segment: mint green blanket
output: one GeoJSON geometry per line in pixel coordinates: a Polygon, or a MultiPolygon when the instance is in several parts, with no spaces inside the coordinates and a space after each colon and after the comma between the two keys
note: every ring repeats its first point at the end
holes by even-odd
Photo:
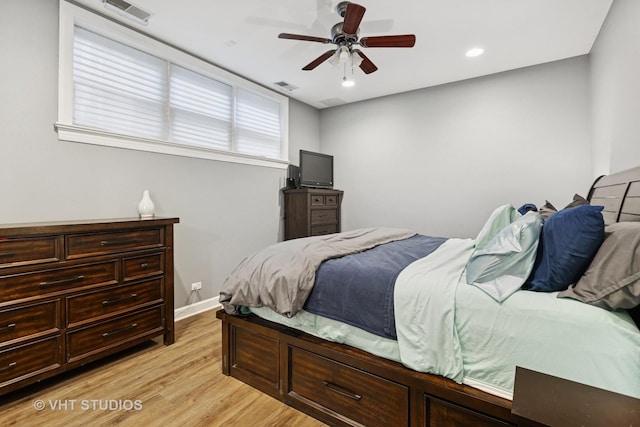
{"type": "Polygon", "coordinates": [[[466,284],[463,272],[465,265],[473,250],[473,239],[450,239],[432,254],[411,264],[398,276],[395,289],[395,307],[399,349],[402,363],[415,370],[437,374],[465,383],[506,398],[511,398],[514,384],[515,367],[519,366],[620,393],[640,398],[640,332],[626,312],[611,312],[573,300],[556,298],[556,293],[542,293],[519,290],[500,304],[475,286],[466,284]]]}

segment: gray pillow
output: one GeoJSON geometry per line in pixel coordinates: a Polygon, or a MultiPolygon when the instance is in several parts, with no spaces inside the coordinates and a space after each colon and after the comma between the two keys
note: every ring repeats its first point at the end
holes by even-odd
{"type": "Polygon", "coordinates": [[[572,202],[567,205],[564,209],[575,207],[583,205],[588,205],[589,203],[585,198],[575,193],[572,202]]]}
{"type": "Polygon", "coordinates": [[[544,220],[545,220],[553,214],[557,212],[557,209],[547,200],[545,200],[545,204],[539,208],[539,212],[544,220]]]}
{"type": "MultiPolygon", "coordinates": [[[[553,214],[557,213],[557,209],[547,200],[545,200],[545,204],[538,210],[542,216],[543,219],[545,220],[553,214]]],[[[574,194],[572,202],[571,202],[562,209],[566,209],[583,205],[588,205],[589,203],[585,198],[577,194],[574,194]]]]}
{"type": "Polygon", "coordinates": [[[586,272],[575,285],[559,293],[558,297],[572,298],[588,304],[610,310],[623,309],[630,309],[640,305],[640,222],[622,222],[611,224],[605,228],[605,239],[596,254],[586,272]]]}

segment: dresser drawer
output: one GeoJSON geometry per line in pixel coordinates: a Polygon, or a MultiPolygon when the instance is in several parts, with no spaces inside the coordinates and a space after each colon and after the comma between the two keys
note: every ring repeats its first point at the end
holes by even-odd
{"type": "Polygon", "coordinates": [[[485,415],[459,405],[439,399],[429,395],[425,395],[425,414],[426,426],[431,427],[437,427],[445,425],[472,425],[475,427],[508,427],[513,425],[499,419],[485,415]]]}
{"type": "Polygon", "coordinates": [[[409,421],[409,389],[402,385],[298,348],[292,346],[290,356],[290,381],[288,393],[289,397],[303,402],[311,401],[312,406],[319,406],[327,410],[347,415],[351,420],[364,425],[407,426],[409,421]]]}
{"type": "Polygon", "coordinates": [[[123,343],[155,332],[159,334],[163,332],[162,321],[162,307],[155,307],[147,310],[137,312],[75,331],[67,333],[67,361],[71,362],[109,349],[123,343]]]}
{"type": "Polygon", "coordinates": [[[313,206],[321,206],[325,205],[325,196],[323,195],[310,195],[310,205],[313,206]]]}
{"type": "Polygon", "coordinates": [[[59,259],[57,240],[55,236],[32,238],[2,238],[0,235],[0,268],[5,267],[35,264],[47,262],[58,261],[59,259]]]}
{"type": "Polygon", "coordinates": [[[25,345],[13,348],[0,352],[0,387],[7,385],[8,383],[18,381],[37,374],[60,367],[62,363],[61,352],[61,340],[60,336],[50,338],[25,345]]]}
{"type": "Polygon", "coordinates": [[[338,219],[337,209],[316,209],[311,211],[311,225],[320,224],[326,224],[337,223],[338,219]]]}
{"type": "Polygon", "coordinates": [[[5,344],[14,340],[32,337],[40,333],[60,331],[60,300],[54,300],[10,309],[0,310],[0,345],[5,344]]]}
{"type": "Polygon", "coordinates": [[[337,228],[337,224],[327,224],[329,225],[324,225],[312,226],[310,235],[312,236],[316,236],[329,234],[336,233],[338,232],[337,228]]]}
{"type": "Polygon", "coordinates": [[[0,276],[0,303],[3,302],[41,295],[53,292],[65,291],[84,286],[102,284],[106,285],[117,283],[117,260],[107,262],[88,264],[65,268],[40,271],[35,273],[0,276]]]}
{"type": "Polygon", "coordinates": [[[164,258],[162,253],[155,254],[136,257],[126,258],[124,260],[124,280],[131,280],[135,279],[163,273],[164,265],[164,258]]]}
{"type": "Polygon", "coordinates": [[[67,298],[67,324],[71,327],[76,323],[93,318],[142,305],[162,302],[162,295],[163,279],[156,279],[117,287],[112,287],[103,290],[75,295],[67,298]]]}
{"type": "Polygon", "coordinates": [[[338,196],[336,195],[326,195],[325,198],[325,205],[328,206],[337,206],[338,204],[338,196]]]}
{"type": "Polygon", "coordinates": [[[74,258],[113,253],[131,250],[146,249],[156,247],[161,247],[163,243],[162,229],[158,228],[149,229],[135,230],[123,232],[113,232],[93,234],[84,234],[70,235],[66,236],[66,252],[67,258],[74,258]]]}

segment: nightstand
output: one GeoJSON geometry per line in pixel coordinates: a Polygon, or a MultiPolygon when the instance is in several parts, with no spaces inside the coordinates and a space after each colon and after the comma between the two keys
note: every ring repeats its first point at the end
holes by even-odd
{"type": "Polygon", "coordinates": [[[517,367],[516,371],[513,404],[511,412],[518,426],[550,426],[569,427],[573,426],[594,427],[640,426],[640,399],[589,386],[527,369],[517,367]]]}

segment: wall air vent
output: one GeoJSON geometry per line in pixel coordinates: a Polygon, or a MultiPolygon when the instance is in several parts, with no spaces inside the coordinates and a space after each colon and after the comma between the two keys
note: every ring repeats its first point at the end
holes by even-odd
{"type": "Polygon", "coordinates": [[[147,25],[149,18],[151,15],[150,13],[135,5],[123,0],[102,0],[105,8],[115,12],[124,17],[128,18],[137,22],[143,25],[147,25]]]}
{"type": "Polygon", "coordinates": [[[286,90],[290,92],[294,90],[298,89],[298,87],[284,81],[280,81],[278,82],[272,83],[276,86],[282,89],[286,90]]]}

